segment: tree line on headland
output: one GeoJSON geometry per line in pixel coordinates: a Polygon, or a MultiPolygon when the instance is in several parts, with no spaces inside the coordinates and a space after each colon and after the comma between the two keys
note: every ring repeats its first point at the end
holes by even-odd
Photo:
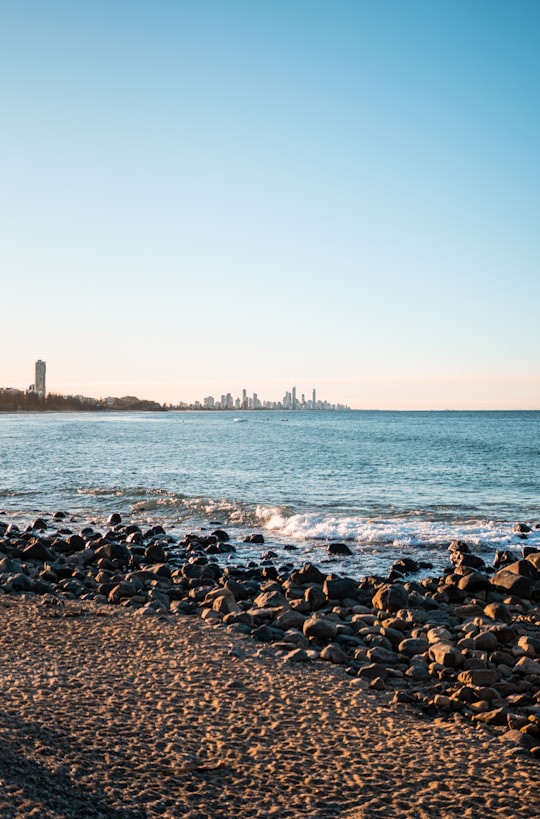
{"type": "Polygon", "coordinates": [[[57,411],[108,411],[112,410],[165,411],[169,408],[157,402],[139,399],[133,396],[127,396],[119,398],[94,399],[81,396],[68,396],[52,393],[42,396],[32,391],[26,391],[0,389],[0,412],[34,412],[57,411]]]}

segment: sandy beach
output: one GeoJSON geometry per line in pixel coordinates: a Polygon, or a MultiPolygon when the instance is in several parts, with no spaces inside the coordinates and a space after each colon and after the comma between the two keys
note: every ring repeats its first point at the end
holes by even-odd
{"type": "Polygon", "coordinates": [[[0,635],[2,688],[0,776],[0,816],[5,817],[113,817],[117,819],[145,819],[149,817],[299,817],[366,819],[381,817],[497,819],[538,816],[539,763],[484,727],[456,715],[432,720],[407,704],[392,704],[389,691],[376,692],[329,663],[289,664],[271,648],[189,615],[160,617],[122,608],[66,601],[55,604],[8,596],[0,598],[0,635]]]}

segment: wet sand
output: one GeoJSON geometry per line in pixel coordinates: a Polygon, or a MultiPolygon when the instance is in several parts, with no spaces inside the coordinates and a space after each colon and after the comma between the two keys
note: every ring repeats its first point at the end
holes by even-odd
{"type": "Polygon", "coordinates": [[[0,778],[0,817],[112,817],[116,819],[232,817],[345,817],[349,819],[377,817],[482,817],[537,817],[540,765],[486,729],[457,717],[433,721],[409,705],[392,705],[390,693],[367,690],[341,669],[321,662],[307,666],[287,664],[269,648],[193,617],[179,616],[164,619],[119,608],[69,603],[54,606],[7,595],[0,599],[0,663],[2,684],[0,778]]]}

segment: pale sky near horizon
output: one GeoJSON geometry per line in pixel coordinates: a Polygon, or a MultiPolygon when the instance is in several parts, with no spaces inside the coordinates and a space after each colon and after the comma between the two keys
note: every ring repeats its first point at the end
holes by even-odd
{"type": "Polygon", "coordinates": [[[0,386],[26,388],[33,380],[35,359],[45,359],[49,391],[100,396],[130,394],[175,403],[246,389],[274,401],[295,384],[298,392],[363,409],[540,409],[540,48],[540,4],[534,0],[272,0],[92,0],[26,0],[16,3],[0,0],[0,71],[3,78],[0,141],[0,263],[2,315],[0,386]]]}

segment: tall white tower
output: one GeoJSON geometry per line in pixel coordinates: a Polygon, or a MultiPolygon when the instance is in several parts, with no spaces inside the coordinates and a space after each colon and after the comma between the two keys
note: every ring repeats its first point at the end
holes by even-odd
{"type": "Polygon", "coordinates": [[[35,362],[35,382],[34,387],[35,391],[40,398],[45,398],[46,394],[46,362],[39,360],[35,362]]]}

